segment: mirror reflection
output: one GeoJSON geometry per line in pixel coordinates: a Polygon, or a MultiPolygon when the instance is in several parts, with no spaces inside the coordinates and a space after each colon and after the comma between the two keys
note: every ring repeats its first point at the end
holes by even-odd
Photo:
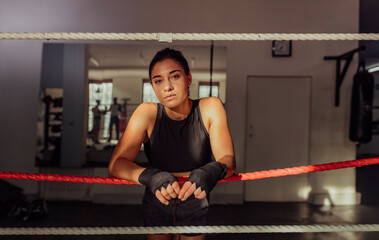
{"type": "MultiPolygon", "coordinates": [[[[157,51],[166,47],[162,44],[73,44],[44,44],[41,74],[40,107],[38,122],[38,133],[36,165],[41,166],[70,167],[95,166],[106,166],[112,154],[114,148],[126,128],[129,118],[140,103],[145,102],[158,102],[148,76],[148,66],[151,59],[157,51]]],[[[194,99],[211,96],[219,97],[225,104],[226,86],[226,47],[214,46],[212,61],[210,46],[173,46],[181,51],[188,60],[193,78],[190,88],[190,98],[194,99]]],[[[142,148],[135,161],[141,164],[147,162],[142,148]]]]}

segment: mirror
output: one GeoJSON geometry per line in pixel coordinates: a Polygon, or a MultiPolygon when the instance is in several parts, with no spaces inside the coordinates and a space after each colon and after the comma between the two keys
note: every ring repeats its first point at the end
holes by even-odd
{"type": "MultiPolygon", "coordinates": [[[[38,123],[38,133],[36,166],[72,167],[93,166],[106,167],[111,156],[114,148],[125,129],[130,117],[139,104],[143,102],[157,102],[148,74],[148,64],[157,51],[165,47],[170,47],[180,50],[186,58],[190,67],[193,78],[189,91],[192,99],[206,97],[210,95],[219,97],[225,104],[226,86],[226,47],[214,46],[213,55],[212,87],[210,84],[210,46],[176,46],[161,44],[114,44],[110,43],[102,44],[74,44],[48,43],[43,45],[43,55],[41,75],[40,108],[38,123]],[[55,101],[61,101],[61,105],[57,109],[55,101]]],[[[142,148],[135,161],[142,164],[147,162],[142,148]]]]}

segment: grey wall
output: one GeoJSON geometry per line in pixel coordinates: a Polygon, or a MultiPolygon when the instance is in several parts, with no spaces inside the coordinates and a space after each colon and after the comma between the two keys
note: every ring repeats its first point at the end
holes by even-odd
{"type": "MultiPolygon", "coordinates": [[[[36,141],[38,103],[42,49],[42,42],[38,41],[0,41],[0,113],[1,111],[0,120],[1,131],[0,138],[0,170],[5,171],[32,172],[39,171],[34,166],[35,145],[36,141]]],[[[26,189],[26,192],[36,192],[37,183],[30,181],[14,181],[14,183],[26,189]]]]}
{"type": "Polygon", "coordinates": [[[64,44],[44,44],[43,49],[42,63],[41,72],[41,88],[63,88],[63,72],[64,44]]]}
{"type": "MultiPolygon", "coordinates": [[[[207,32],[271,33],[278,32],[319,33],[358,32],[359,0],[314,1],[294,0],[283,1],[271,0],[243,0],[239,1],[211,0],[176,1],[172,0],[153,1],[143,0],[97,0],[68,1],[51,0],[21,1],[3,0],[0,4],[0,31],[5,32],[207,32]]],[[[340,108],[333,107],[335,66],[330,62],[323,61],[324,55],[339,55],[357,47],[358,43],[353,41],[293,42],[293,57],[286,59],[271,58],[271,42],[235,42],[215,42],[226,47],[228,55],[226,108],[230,127],[235,146],[238,167],[237,171],[244,172],[245,155],[246,83],[247,76],[257,75],[270,76],[312,76],[311,144],[308,162],[312,164],[355,159],[355,146],[349,142],[347,135],[351,81],[346,81],[342,87],[340,108]]],[[[34,172],[35,120],[37,111],[41,61],[43,41],[2,40],[0,44],[1,82],[0,111],[10,113],[0,117],[1,125],[8,134],[1,134],[0,170],[34,172]],[[22,124],[16,123],[13,119],[23,119],[22,124]],[[10,99],[16,108],[9,106],[10,99]]],[[[355,198],[355,172],[351,169],[309,175],[309,183],[312,190],[317,193],[328,189],[338,198],[355,198]]],[[[215,194],[236,196],[241,202],[243,198],[243,183],[231,183],[216,187],[215,194]]],[[[209,45],[209,42],[184,42],[181,44],[209,45]]],[[[349,71],[346,78],[352,78],[353,71],[349,71]]],[[[282,167],[289,167],[284,162],[282,167]]],[[[355,58],[352,69],[356,64],[355,58]]]]}
{"type": "Polygon", "coordinates": [[[61,161],[59,166],[66,167],[81,167],[85,162],[88,115],[88,91],[87,68],[87,61],[86,46],[83,44],[64,44],[63,65],[63,108],[62,139],[61,161]]]}

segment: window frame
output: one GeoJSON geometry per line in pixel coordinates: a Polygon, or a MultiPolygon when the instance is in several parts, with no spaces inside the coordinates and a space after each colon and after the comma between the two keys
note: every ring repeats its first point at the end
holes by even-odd
{"type": "MultiPolygon", "coordinates": [[[[141,102],[145,102],[144,97],[145,96],[144,91],[144,86],[145,86],[144,84],[146,83],[151,85],[152,87],[151,80],[149,79],[142,79],[142,91],[141,96],[142,94],[141,101],[141,102]]],[[[157,100],[156,96],[154,92],[154,96],[156,100],[157,101],[145,101],[148,102],[152,102],[159,103],[158,98],[157,100]]]]}
{"type": "MultiPolygon", "coordinates": [[[[217,96],[214,96],[219,98],[220,94],[220,82],[216,81],[217,82],[212,82],[212,84],[209,83],[211,82],[201,81],[198,84],[198,97],[201,98],[200,95],[200,87],[203,86],[210,86],[210,84],[212,88],[215,87],[219,88],[218,89],[217,94],[217,96]]],[[[212,90],[212,95],[213,93],[213,88],[212,90]]],[[[210,95],[206,96],[206,97],[210,97],[208,96],[210,95]]]]}

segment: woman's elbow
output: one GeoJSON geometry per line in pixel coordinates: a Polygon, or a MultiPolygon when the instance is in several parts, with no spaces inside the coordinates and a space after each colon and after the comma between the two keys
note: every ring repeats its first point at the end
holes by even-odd
{"type": "Polygon", "coordinates": [[[114,166],[115,164],[114,165],[114,161],[111,160],[109,164],[108,165],[108,173],[109,177],[116,177],[115,170],[116,170],[114,166]]]}
{"type": "Polygon", "coordinates": [[[228,177],[234,175],[236,171],[236,164],[234,156],[230,156],[229,155],[228,160],[226,164],[225,163],[227,172],[226,177],[228,177]]]}
{"type": "Polygon", "coordinates": [[[229,177],[235,175],[235,168],[228,168],[227,171],[227,173],[225,177],[229,177]]]}

